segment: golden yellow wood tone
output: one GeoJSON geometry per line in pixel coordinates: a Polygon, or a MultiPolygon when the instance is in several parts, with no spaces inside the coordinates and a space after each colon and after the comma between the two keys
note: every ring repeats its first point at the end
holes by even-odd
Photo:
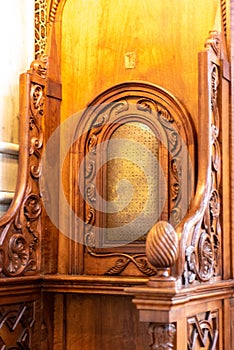
{"type": "MultiPolygon", "coordinates": [[[[233,317],[234,313],[233,288],[233,251],[232,247],[233,203],[233,183],[231,176],[233,169],[233,128],[230,115],[230,65],[233,71],[233,63],[226,53],[233,55],[233,48],[231,44],[233,16],[229,20],[229,2],[214,0],[167,0],[163,1],[151,0],[48,0],[48,66],[47,75],[43,61],[33,63],[30,70],[21,80],[22,121],[27,125],[20,130],[23,137],[22,159],[17,198],[1,225],[2,231],[0,257],[1,268],[0,295],[0,347],[36,350],[110,350],[141,350],[150,349],[197,350],[202,349],[233,350],[233,317]],[[145,257],[145,239],[120,247],[107,247],[103,250],[94,244],[96,237],[88,225],[78,226],[76,220],[67,221],[67,211],[60,191],[62,187],[70,205],[83,221],[101,226],[106,218],[82,199],[78,183],[78,170],[83,169],[81,186],[89,185],[91,189],[85,199],[94,199],[96,194],[92,182],[92,167],[105,160],[107,147],[97,160],[95,156],[98,142],[111,139],[112,135],[121,136],[121,126],[127,123],[139,123],[152,130],[159,137],[163,135],[168,144],[178,146],[178,134],[183,139],[191,157],[192,171],[187,171],[188,161],[178,168],[179,147],[171,147],[169,151],[159,143],[159,149],[154,154],[162,164],[167,182],[168,194],[160,222],[152,230],[148,240],[148,259],[145,257]],[[91,106],[74,126],[69,141],[82,131],[82,137],[73,145],[63,165],[62,153],[69,135],[61,131],[61,138],[47,160],[53,172],[51,177],[57,191],[52,197],[51,182],[44,183],[43,201],[50,199],[53,213],[59,218],[57,228],[52,221],[46,207],[38,211],[38,188],[39,168],[42,140],[46,143],[59,125],[73,114],[86,108],[91,106]],[[181,224],[173,226],[170,216],[177,203],[179,187],[175,179],[186,173],[184,188],[195,198],[181,224]],[[89,159],[82,168],[82,158],[89,150],[92,155],[89,159]],[[103,126],[102,117],[110,117],[111,127],[103,126]],[[65,232],[61,229],[64,222],[68,222],[69,230],[65,232]],[[101,104],[108,102],[104,113],[101,104]],[[91,127],[87,133],[83,133],[84,127],[91,127]],[[27,252],[31,258],[26,260],[27,252]]],[[[119,180],[114,161],[98,173],[97,187],[106,199],[115,199],[115,191],[110,184],[119,180]]],[[[145,202],[145,190],[141,200],[145,202]]],[[[139,141],[146,135],[140,134],[139,141]]]]}
{"type": "Polygon", "coordinates": [[[65,3],[62,18],[61,47],[61,78],[63,86],[63,100],[61,110],[61,119],[63,120],[86,107],[88,102],[92,100],[98,94],[114,84],[130,80],[143,80],[154,83],[163,87],[173,94],[185,104],[195,123],[197,126],[197,103],[198,91],[197,78],[198,66],[197,55],[203,48],[205,39],[213,28],[219,1],[208,0],[190,1],[178,1],[174,0],[158,1],[147,0],[142,3],[142,1],[123,0],[119,1],[91,0],[85,1],[73,0],[65,3]],[[135,56],[135,68],[127,68],[125,63],[126,57],[130,52],[135,56]]]}

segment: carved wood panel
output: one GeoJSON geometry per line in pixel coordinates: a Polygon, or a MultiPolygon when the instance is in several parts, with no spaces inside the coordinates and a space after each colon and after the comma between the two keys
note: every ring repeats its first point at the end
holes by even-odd
{"type": "Polygon", "coordinates": [[[206,349],[214,349],[218,350],[219,348],[218,342],[219,330],[219,317],[218,311],[207,311],[207,312],[196,315],[188,318],[187,322],[188,328],[188,350],[194,350],[203,348],[206,349]]]}
{"type": "MultiPolygon", "coordinates": [[[[194,188],[192,171],[193,157],[193,132],[189,117],[185,109],[176,99],[160,88],[146,83],[129,82],[115,86],[97,97],[85,111],[77,127],[74,138],[75,144],[72,150],[71,155],[75,189],[79,188],[80,198],[73,196],[73,207],[79,219],[83,220],[85,224],[74,228],[78,233],[74,235],[81,244],[80,236],[82,231],[84,243],[86,247],[85,258],[88,263],[86,271],[91,273],[89,260],[103,258],[107,261],[100,261],[100,266],[107,263],[106,268],[102,273],[109,275],[117,275],[122,273],[131,266],[135,267],[134,273],[138,272],[150,276],[155,274],[155,270],[146,262],[144,248],[146,234],[158,217],[168,220],[175,226],[181,221],[189,206],[190,196],[194,188]],[[111,137],[125,125],[140,125],[151,132],[158,144],[157,156],[155,156],[155,146],[152,154],[145,144],[133,141],[141,146],[135,147],[134,162],[140,166],[141,154],[136,155],[139,147],[145,148],[143,154],[151,153],[151,163],[156,162],[158,177],[153,179],[153,185],[157,184],[157,189],[145,191],[146,198],[154,198],[157,193],[158,210],[154,210],[154,214],[159,214],[156,219],[152,214],[145,231],[131,239],[120,239],[118,227],[108,229],[107,222],[109,217],[106,210],[108,206],[104,200],[109,198],[106,190],[110,191],[106,173],[111,160],[108,156],[109,145],[117,139],[111,137]],[[110,230],[117,231],[111,236],[118,238],[111,241],[106,240],[107,234],[110,230]],[[159,163],[160,171],[157,169],[159,163]]],[[[128,130],[128,139],[118,136],[117,140],[121,139],[121,145],[126,144],[126,148],[131,149],[133,138],[128,130]]],[[[119,157],[116,145],[112,148],[115,159],[119,157]]],[[[138,224],[136,220],[137,229],[133,229],[136,233],[143,221],[138,224]]],[[[125,237],[129,237],[128,226],[127,223],[125,237]]],[[[135,213],[137,210],[137,200],[133,205],[135,213]]],[[[150,168],[143,169],[145,176],[150,168]]],[[[134,227],[134,220],[128,224],[134,227]]],[[[139,220],[142,213],[140,211],[139,220]]]]}

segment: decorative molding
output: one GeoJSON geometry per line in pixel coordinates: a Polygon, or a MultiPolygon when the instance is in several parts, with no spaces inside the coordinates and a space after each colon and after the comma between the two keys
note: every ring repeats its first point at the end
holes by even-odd
{"type": "Polygon", "coordinates": [[[159,350],[163,349],[167,350],[171,350],[175,349],[176,325],[172,324],[166,324],[150,323],[148,328],[148,332],[150,337],[150,341],[149,348],[152,350],[159,350]]]}
{"type": "Polygon", "coordinates": [[[225,36],[227,36],[227,9],[226,0],[221,0],[221,13],[222,17],[223,31],[225,36]]]}
{"type": "Polygon", "coordinates": [[[45,53],[45,49],[47,41],[47,0],[35,0],[35,13],[34,17],[35,23],[35,31],[34,35],[35,39],[35,58],[37,58],[43,54],[45,53]]]}
{"type": "Polygon", "coordinates": [[[35,322],[35,301],[31,302],[27,302],[0,306],[0,349],[7,349],[10,343],[10,348],[16,350],[27,349],[31,349],[32,343],[32,332],[33,326],[35,322]],[[7,336],[7,339],[4,338],[7,336]]]}
{"type": "Polygon", "coordinates": [[[49,15],[49,19],[48,21],[50,26],[52,25],[55,20],[56,15],[59,3],[60,3],[60,0],[52,0],[50,7],[49,15]]]}
{"type": "Polygon", "coordinates": [[[206,313],[202,313],[194,316],[187,319],[188,335],[188,350],[194,350],[198,348],[204,348],[215,349],[218,344],[219,326],[218,311],[213,312],[207,311],[206,313]]]}

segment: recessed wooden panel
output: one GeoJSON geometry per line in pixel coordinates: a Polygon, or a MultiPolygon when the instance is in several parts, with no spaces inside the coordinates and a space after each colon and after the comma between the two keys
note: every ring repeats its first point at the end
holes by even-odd
{"type": "Polygon", "coordinates": [[[85,350],[95,350],[99,349],[106,350],[112,349],[119,350],[140,350],[148,348],[147,329],[147,324],[140,324],[138,318],[137,312],[131,304],[131,297],[104,295],[68,295],[66,297],[66,308],[65,312],[66,316],[66,350],[73,350],[77,348],[85,350]]]}
{"type": "Polygon", "coordinates": [[[197,53],[203,49],[204,40],[214,25],[216,13],[220,5],[218,0],[179,1],[175,0],[156,1],[152,0],[121,0],[117,1],[101,0],[68,0],[65,5],[62,17],[62,39],[61,72],[63,91],[63,99],[61,113],[62,121],[74,113],[86,107],[87,103],[103,90],[117,83],[129,80],[142,80],[151,82],[162,86],[178,97],[186,106],[197,123],[197,74],[198,70],[197,61],[197,53]]]}

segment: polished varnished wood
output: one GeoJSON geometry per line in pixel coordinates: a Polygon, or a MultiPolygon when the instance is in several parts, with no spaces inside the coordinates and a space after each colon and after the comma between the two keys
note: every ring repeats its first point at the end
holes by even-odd
{"type": "MultiPolygon", "coordinates": [[[[43,350],[72,350],[76,348],[87,350],[103,350],[112,348],[116,350],[170,349],[179,350],[215,349],[224,350],[233,348],[233,251],[232,247],[233,205],[233,178],[233,128],[229,106],[232,93],[232,65],[233,7],[231,2],[231,22],[229,18],[229,1],[134,1],[107,1],[47,0],[47,56],[38,57],[29,70],[21,79],[21,162],[17,193],[10,210],[1,223],[2,263],[0,286],[1,303],[0,314],[0,348],[43,350]],[[109,141],[116,130],[128,121],[144,123],[159,135],[159,116],[164,116],[164,125],[169,130],[173,120],[176,135],[181,136],[191,158],[192,169],[184,179],[190,184],[192,199],[179,223],[170,221],[170,213],[175,209],[180,188],[174,180],[181,175],[175,155],[159,145],[159,160],[166,173],[168,196],[159,222],[151,228],[146,244],[144,239],[115,248],[96,246],[94,235],[83,226],[78,226],[73,213],[70,217],[64,198],[84,224],[103,223],[105,218],[90,208],[90,203],[80,196],[78,185],[78,171],[82,168],[83,184],[91,185],[92,165],[98,163],[93,155],[98,142],[109,141]],[[78,115],[69,133],[61,126],[52,153],[47,151],[58,127],[73,114],[78,115]],[[40,164],[43,146],[47,166],[52,169],[50,178],[41,177],[40,164]],[[112,110],[110,127],[102,124],[102,103],[112,110]],[[81,165],[87,150],[92,152],[92,162],[81,165]],[[70,147],[65,158],[63,154],[68,140],[70,147]],[[129,111],[125,108],[130,100],[133,105],[129,111]],[[15,235],[21,233],[20,240],[14,241],[15,235]],[[42,184],[39,192],[38,181],[42,184]]],[[[97,189],[109,199],[105,190],[107,169],[105,165],[98,175],[97,189]]],[[[169,138],[177,145],[178,138],[168,132],[169,138]]],[[[95,199],[95,190],[87,193],[87,198],[95,199]]]]}

